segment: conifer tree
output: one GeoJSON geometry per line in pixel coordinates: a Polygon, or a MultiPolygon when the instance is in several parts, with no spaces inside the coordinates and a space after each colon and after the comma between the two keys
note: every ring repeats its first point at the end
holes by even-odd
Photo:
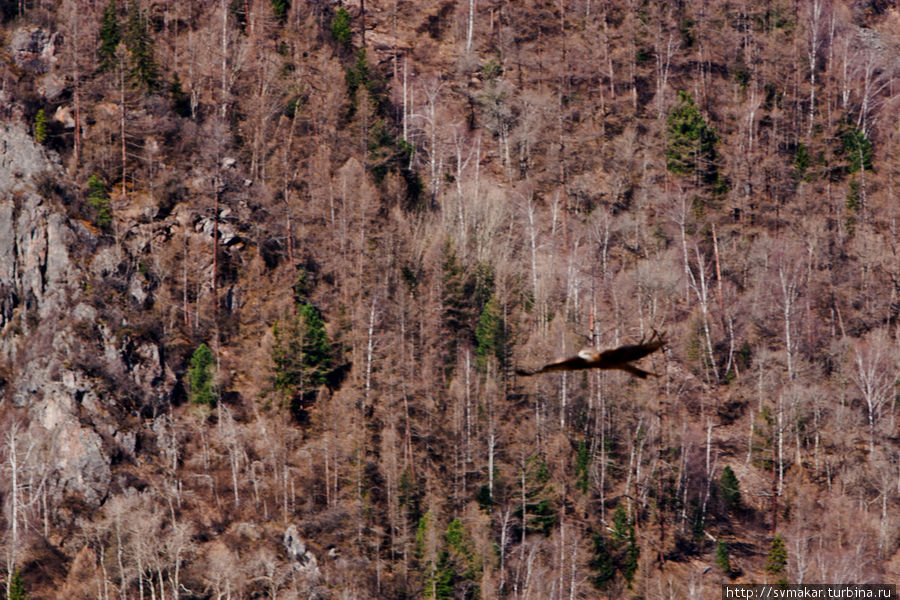
{"type": "Polygon", "coordinates": [[[307,374],[309,382],[316,387],[325,383],[325,377],[331,365],[331,347],[325,327],[324,321],[319,310],[311,304],[307,303],[301,305],[299,313],[304,326],[302,350],[303,357],[307,367],[307,374]]]}
{"type": "Polygon", "coordinates": [[[497,360],[498,365],[502,366],[504,359],[504,335],[502,314],[496,297],[492,296],[485,304],[479,317],[475,332],[475,351],[477,367],[482,371],[486,368],[491,357],[497,360]]]}
{"type": "Polygon", "coordinates": [[[590,464],[592,459],[590,445],[584,440],[580,440],[577,447],[575,475],[576,473],[576,488],[586,494],[590,487],[590,464]]]}
{"type": "Polygon", "coordinates": [[[39,144],[43,144],[46,141],[48,133],[48,126],[45,112],[43,109],[39,109],[35,115],[34,126],[34,138],[39,144]]]}
{"type": "Polygon", "coordinates": [[[154,58],[154,47],[153,40],[150,34],[146,17],[139,7],[136,1],[132,0],[129,8],[125,31],[125,42],[130,55],[131,69],[130,73],[132,84],[136,87],[142,87],[151,92],[157,89],[159,82],[158,66],[154,58]]]}
{"type": "Polygon", "coordinates": [[[848,173],[852,174],[862,170],[872,171],[873,167],[872,165],[873,153],[872,143],[864,132],[858,129],[851,124],[844,123],[838,135],[841,143],[840,153],[846,158],[847,163],[846,168],[848,173]]]}
{"type": "Polygon", "coordinates": [[[182,117],[188,117],[191,112],[189,95],[184,91],[178,73],[175,72],[171,83],[169,87],[169,92],[172,110],[178,115],[182,117]]]}
{"type": "Polygon", "coordinates": [[[724,573],[729,574],[731,571],[731,566],[727,546],[723,541],[718,541],[716,548],[716,554],[715,563],[724,573]]]}
{"type": "Polygon", "coordinates": [[[775,579],[774,583],[778,585],[786,585],[787,581],[785,576],[785,572],[787,563],[787,552],[784,541],[781,535],[777,533],[772,542],[765,569],[775,579]]]}
{"type": "Polygon", "coordinates": [[[548,537],[557,520],[556,503],[557,499],[555,491],[550,482],[550,473],[546,463],[541,456],[534,456],[525,461],[523,477],[525,507],[519,506],[516,512],[516,516],[523,520],[527,533],[540,533],[548,537]],[[524,507],[526,514],[521,515],[524,507]]]}
{"type": "Polygon", "coordinates": [[[202,343],[196,349],[191,358],[188,373],[189,390],[191,399],[194,403],[209,405],[215,404],[215,393],[211,368],[215,362],[215,358],[212,352],[206,344],[202,343]]]}
{"type": "Polygon", "coordinates": [[[116,65],[116,49],[121,40],[121,34],[118,21],[116,5],[115,0],[110,0],[106,6],[103,13],[99,30],[100,42],[98,53],[99,67],[101,71],[108,71],[113,69],[116,65]]]}
{"type": "Polygon", "coordinates": [[[619,503],[613,516],[613,538],[619,548],[623,548],[618,561],[619,567],[626,581],[630,584],[637,570],[640,551],[636,541],[636,534],[634,524],[634,520],[628,517],[624,504],[619,503]]]}
{"type": "Polygon", "coordinates": [[[722,498],[725,503],[726,510],[732,510],[738,508],[741,502],[741,493],[738,479],[731,467],[726,465],[721,474],[719,487],[722,498]]]}
{"type": "Polygon", "coordinates": [[[795,151],[793,164],[794,168],[794,174],[796,179],[809,181],[810,179],[807,173],[808,168],[810,167],[811,159],[807,146],[801,142],[798,143],[795,151]]]}
{"type": "Polygon", "coordinates": [[[272,7],[275,18],[283,24],[287,17],[287,13],[290,6],[289,0],[272,0],[272,7]]]}
{"type": "MultiPolygon", "coordinates": [[[[274,370],[273,386],[276,390],[293,403],[295,398],[324,384],[331,365],[331,347],[321,314],[312,304],[304,302],[300,305],[296,315],[283,323],[276,323],[273,328],[275,342],[271,354],[274,370]]],[[[299,408],[292,404],[291,409],[299,408]]]]}
{"type": "Polygon", "coordinates": [[[448,375],[452,370],[456,362],[457,350],[460,340],[471,340],[474,332],[472,327],[477,308],[473,306],[473,289],[472,280],[458,259],[452,243],[449,238],[445,242],[443,251],[444,255],[442,266],[442,324],[444,329],[446,346],[445,359],[445,369],[448,375]]]}
{"type": "Polygon", "coordinates": [[[352,40],[352,32],[350,22],[350,14],[342,5],[336,12],[332,20],[331,27],[331,33],[334,40],[341,46],[345,48],[349,48],[352,40]]]}
{"type": "Polygon", "coordinates": [[[10,582],[9,583],[8,596],[9,600],[27,600],[27,596],[21,574],[19,570],[16,570],[13,574],[10,582]]]}
{"type": "Polygon", "coordinates": [[[591,568],[595,574],[591,579],[594,586],[599,589],[603,589],[615,578],[616,570],[615,560],[610,551],[609,543],[602,534],[597,534],[593,536],[594,556],[590,563],[591,568]]]}
{"type": "Polygon", "coordinates": [[[88,203],[95,211],[95,224],[101,228],[106,228],[111,224],[112,218],[109,198],[104,181],[96,174],[93,174],[88,181],[89,196],[88,197],[88,203]]]}
{"type": "Polygon", "coordinates": [[[433,597],[437,599],[468,598],[478,598],[478,592],[477,579],[481,568],[480,562],[472,549],[461,520],[455,517],[448,525],[444,538],[444,549],[439,553],[436,567],[432,575],[431,585],[426,587],[426,597],[433,597]]]}
{"type": "Polygon", "coordinates": [[[708,186],[719,192],[721,185],[716,148],[719,138],[715,131],[706,121],[690,95],[686,92],[679,91],[679,103],[667,117],[667,167],[670,172],[680,175],[692,177],[697,184],[708,186]]]}

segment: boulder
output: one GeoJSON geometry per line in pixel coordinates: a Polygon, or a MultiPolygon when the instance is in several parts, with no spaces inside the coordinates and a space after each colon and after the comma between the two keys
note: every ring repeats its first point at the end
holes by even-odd
{"type": "Polygon", "coordinates": [[[52,34],[48,31],[37,27],[23,27],[18,29],[13,33],[10,46],[15,63],[24,70],[36,74],[42,74],[48,72],[56,62],[56,43],[58,39],[58,33],[52,34]]]}
{"type": "Polygon", "coordinates": [[[285,548],[292,561],[295,568],[310,578],[318,578],[319,574],[318,562],[313,553],[307,548],[306,544],[299,535],[296,525],[292,525],[287,528],[284,534],[283,540],[285,548]]]}
{"type": "Polygon", "coordinates": [[[53,120],[61,124],[66,129],[74,129],[75,125],[74,111],[72,107],[59,105],[54,113],[53,120]]]}

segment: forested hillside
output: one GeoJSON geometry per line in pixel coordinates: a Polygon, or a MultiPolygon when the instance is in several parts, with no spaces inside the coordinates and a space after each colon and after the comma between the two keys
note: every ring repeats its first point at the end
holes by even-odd
{"type": "Polygon", "coordinates": [[[900,246],[900,12],[893,1],[391,0],[9,0],[0,2],[0,474],[2,577],[9,598],[123,599],[354,598],[719,598],[722,582],[894,583],[900,580],[900,437],[898,433],[900,246]],[[658,378],[598,370],[517,376],[589,344],[602,348],[648,341],[657,332],[669,343],[637,364],[658,378]]]}

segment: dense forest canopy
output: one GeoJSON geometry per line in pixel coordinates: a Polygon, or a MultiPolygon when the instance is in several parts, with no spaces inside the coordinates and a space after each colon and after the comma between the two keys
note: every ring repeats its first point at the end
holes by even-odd
{"type": "Polygon", "coordinates": [[[900,439],[897,435],[900,170],[900,11],[892,1],[389,0],[12,0],[0,2],[0,395],[3,582],[9,598],[718,598],[722,582],[891,583],[900,577],[900,439]],[[602,349],[649,339],[663,331],[669,343],[638,363],[658,378],[595,370],[517,376],[589,344],[602,349]]]}

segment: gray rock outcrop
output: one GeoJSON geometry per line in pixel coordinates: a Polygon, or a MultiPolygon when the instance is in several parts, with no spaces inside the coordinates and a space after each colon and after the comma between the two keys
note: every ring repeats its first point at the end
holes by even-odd
{"type": "Polygon", "coordinates": [[[164,402],[175,385],[175,376],[166,365],[158,342],[133,333],[122,323],[109,321],[106,308],[87,292],[103,285],[101,278],[71,250],[77,246],[100,247],[102,241],[81,223],[70,219],[57,201],[44,197],[48,183],[64,178],[58,158],[34,142],[22,124],[0,125],[0,367],[9,375],[0,391],[0,401],[9,401],[29,414],[29,436],[46,449],[46,480],[56,499],[70,496],[93,506],[99,505],[108,494],[111,477],[110,456],[114,453],[129,455],[135,452],[135,433],[122,430],[123,408],[108,396],[109,380],[132,390],[137,402],[164,402]]]}
{"type": "Polygon", "coordinates": [[[296,525],[291,525],[286,530],[283,539],[286,551],[293,560],[294,567],[310,578],[318,578],[319,574],[318,562],[314,554],[307,548],[306,544],[299,535],[296,525]]]}
{"type": "Polygon", "coordinates": [[[18,29],[13,33],[10,44],[14,62],[21,68],[36,75],[48,72],[56,61],[55,54],[58,34],[52,34],[44,29],[36,27],[23,27],[18,29]]]}

